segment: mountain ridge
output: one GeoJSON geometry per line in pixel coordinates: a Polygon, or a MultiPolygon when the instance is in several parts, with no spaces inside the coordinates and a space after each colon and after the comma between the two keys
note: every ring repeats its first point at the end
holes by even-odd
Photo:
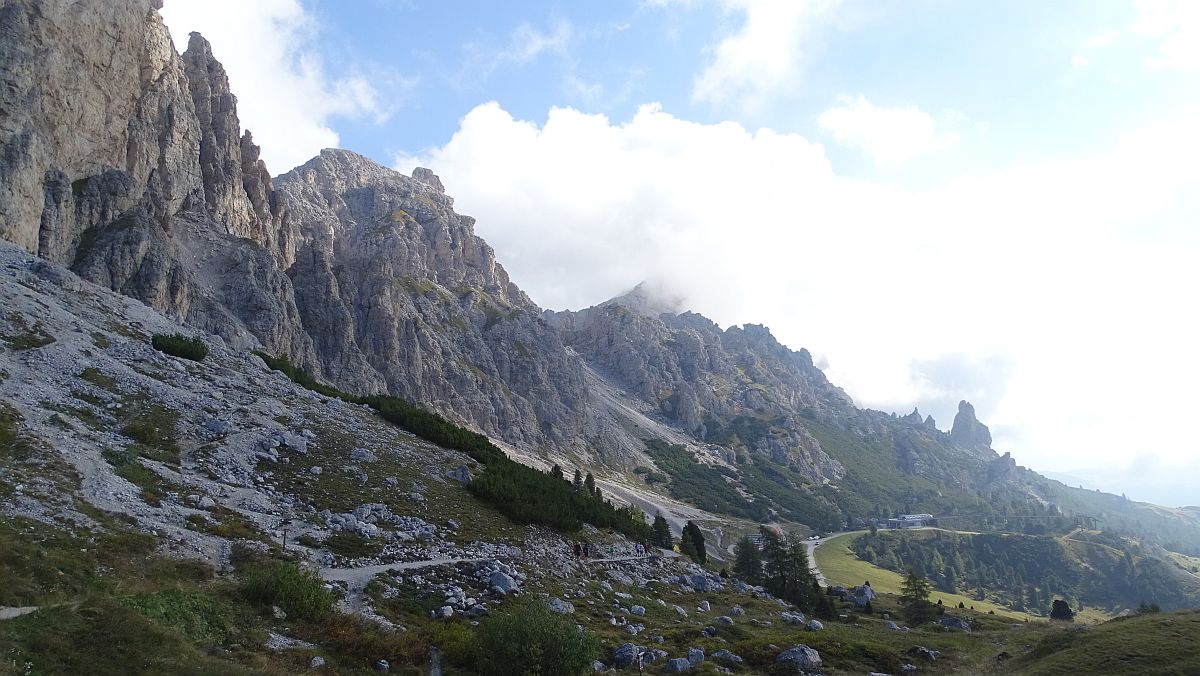
{"type": "MultiPolygon", "coordinates": [[[[964,401],[949,433],[915,413],[903,417],[862,409],[823,375],[806,349],[790,350],[759,324],[721,328],[662,290],[640,285],[624,295],[579,311],[544,311],[511,281],[490,246],[474,233],[474,219],[457,213],[438,176],[423,167],[406,177],[351,151],[328,149],[299,167],[272,179],[248,130],[242,131],[226,74],[202,36],[193,33],[183,54],[177,53],[152,1],[44,3],[20,0],[5,8],[14,29],[4,46],[1,103],[12,112],[0,126],[6,181],[0,188],[0,237],[220,338],[233,349],[261,348],[289,357],[316,377],[358,394],[385,393],[411,399],[544,462],[585,463],[615,482],[637,482],[633,469],[662,470],[664,443],[684,449],[677,473],[728,472],[722,482],[757,514],[846,523],[867,518],[872,510],[965,510],[987,496],[1092,510],[1099,502],[1039,477],[992,451],[990,433],[964,401]],[[92,36],[101,26],[114,39],[74,44],[66,35],[92,36]],[[99,86],[85,75],[108,68],[119,73],[99,86]]],[[[1145,523],[1143,514],[1120,523],[1145,523]]]]}

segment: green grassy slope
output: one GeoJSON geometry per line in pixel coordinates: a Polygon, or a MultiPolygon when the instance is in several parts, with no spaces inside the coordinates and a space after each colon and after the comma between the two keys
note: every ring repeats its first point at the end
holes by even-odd
{"type": "MultiPolygon", "coordinates": [[[[858,559],[849,547],[850,541],[862,535],[865,531],[858,531],[831,539],[816,549],[815,556],[817,565],[830,585],[860,585],[867,580],[878,593],[889,594],[900,594],[904,576],[858,559]]],[[[994,611],[998,615],[1022,620],[1035,618],[1031,615],[1013,610],[991,602],[975,600],[966,596],[935,591],[930,598],[934,601],[942,600],[944,605],[955,607],[961,602],[983,613],[994,611]]]]}
{"type": "Polygon", "coordinates": [[[1084,631],[1062,628],[1045,637],[1029,655],[1020,658],[995,673],[1018,674],[1025,676],[1058,676],[1064,674],[1155,674],[1161,676],[1194,676],[1200,672],[1200,609],[1170,613],[1155,613],[1113,620],[1084,631]]]}

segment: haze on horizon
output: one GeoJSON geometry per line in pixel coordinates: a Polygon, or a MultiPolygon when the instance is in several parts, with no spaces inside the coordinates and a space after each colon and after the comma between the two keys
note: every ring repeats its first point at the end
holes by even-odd
{"type": "Polygon", "coordinates": [[[229,73],[244,127],[252,131],[273,173],[282,173],[328,147],[345,147],[406,172],[419,164],[433,169],[517,282],[538,304],[557,309],[591,306],[647,280],[721,324],[762,323],[792,349],[808,348],[830,377],[864,406],[906,414],[915,406],[948,429],[960,398],[973,401],[999,452],[1011,451],[1019,463],[1075,483],[1166,505],[1200,504],[1200,443],[1187,427],[1200,407],[1200,323],[1194,311],[1200,265],[1200,3],[1167,0],[897,4],[866,0],[631,0],[575,6],[540,0],[515,6],[475,1],[376,0],[354,4],[291,0],[166,0],[163,14],[180,49],[193,29],[205,34],[229,73]]]}

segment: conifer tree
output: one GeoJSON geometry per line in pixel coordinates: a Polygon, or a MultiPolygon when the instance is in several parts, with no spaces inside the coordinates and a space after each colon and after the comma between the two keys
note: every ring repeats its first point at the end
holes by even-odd
{"type": "Polygon", "coordinates": [[[690,538],[686,527],[678,542],[680,553],[690,558],[695,561],[698,561],[698,554],[696,553],[694,541],[690,538]]]}
{"type": "Polygon", "coordinates": [[[933,614],[933,609],[929,601],[931,586],[930,582],[916,572],[913,568],[909,568],[902,587],[901,602],[906,616],[912,624],[917,624],[930,620],[933,614]]]}
{"type": "Polygon", "coordinates": [[[574,473],[573,484],[574,490],[579,491],[583,486],[583,479],[581,471],[577,468],[574,473]]]}
{"type": "Polygon", "coordinates": [[[761,584],[763,562],[762,555],[757,546],[750,540],[748,536],[744,536],[735,546],[734,555],[735,553],[734,574],[747,583],[753,585],[761,584]]]}
{"type": "Polygon", "coordinates": [[[687,553],[690,557],[698,563],[703,564],[707,561],[707,556],[704,537],[698,526],[693,521],[688,521],[683,530],[681,544],[681,552],[687,553]]]}
{"type": "Polygon", "coordinates": [[[594,478],[591,472],[587,472],[583,485],[585,490],[588,495],[596,495],[596,487],[594,478]]]}
{"type": "Polygon", "coordinates": [[[1052,604],[1050,619],[1055,620],[1068,621],[1072,621],[1075,615],[1070,606],[1066,601],[1059,599],[1055,599],[1052,604]]]}
{"type": "Polygon", "coordinates": [[[669,524],[661,512],[656,515],[653,524],[653,544],[664,549],[671,549],[673,542],[673,538],[669,524]]]}
{"type": "Polygon", "coordinates": [[[561,480],[566,480],[562,469],[557,463],[552,468],[551,473],[552,477],[561,480]]]}

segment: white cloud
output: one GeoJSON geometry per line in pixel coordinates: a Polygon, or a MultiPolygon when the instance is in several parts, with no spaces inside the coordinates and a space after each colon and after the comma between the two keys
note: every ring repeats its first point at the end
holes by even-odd
{"type": "Polygon", "coordinates": [[[565,91],[572,100],[578,100],[589,105],[594,105],[602,101],[606,94],[606,88],[600,82],[588,82],[570,73],[564,79],[563,86],[565,91]]]}
{"type": "Polygon", "coordinates": [[[1073,56],[1071,61],[1073,65],[1080,67],[1085,67],[1090,65],[1090,61],[1086,57],[1079,55],[1073,56]]]}
{"type": "Polygon", "coordinates": [[[937,134],[935,121],[930,115],[914,107],[883,108],[873,104],[860,94],[857,98],[843,97],[839,99],[842,105],[825,111],[818,118],[818,124],[844,145],[864,151],[879,165],[893,164],[948,148],[958,142],[958,135],[952,132],[937,134]]]}
{"type": "Polygon", "coordinates": [[[518,63],[527,62],[548,51],[562,53],[569,45],[573,32],[572,24],[564,19],[555,23],[552,32],[543,32],[526,23],[519,25],[511,34],[509,47],[501,53],[500,58],[518,63]]]}
{"type": "Polygon", "coordinates": [[[839,4],[841,0],[719,0],[726,12],[744,15],[744,22],[736,31],[722,39],[711,48],[711,61],[695,79],[692,95],[694,101],[724,105],[731,104],[750,110],[756,109],[771,99],[786,95],[797,86],[804,67],[811,56],[813,39],[817,30],[839,4]]]}
{"type": "Polygon", "coordinates": [[[1200,70],[1200,4],[1192,0],[1135,0],[1134,4],[1139,16],[1131,28],[1134,32],[1143,36],[1159,40],[1159,56],[1147,58],[1146,62],[1149,66],[1190,71],[1200,70]]]}
{"type": "Polygon", "coordinates": [[[528,63],[547,53],[563,55],[567,53],[575,36],[575,30],[571,21],[559,20],[545,30],[539,29],[528,23],[522,23],[512,30],[505,45],[501,48],[481,42],[468,42],[462,46],[465,57],[458,71],[452,77],[451,84],[458,87],[473,86],[486,79],[501,65],[528,63]]]}
{"type": "Polygon", "coordinates": [[[1127,134],[1110,153],[955,180],[921,192],[842,177],[833,172],[821,146],[795,134],[748,130],[734,123],[696,124],[646,105],[627,123],[556,107],[542,125],[515,119],[494,102],[470,111],[449,143],[421,157],[397,158],[398,167],[429,166],[440,174],[462,213],[471,214],[514,278],[538,303],[555,308],[589,306],[649,278],[688,297],[688,305],[722,323],[766,322],[785,343],[828,359],[830,377],[866,405],[907,412],[916,403],[947,427],[958,397],[975,399],[996,433],[997,445],[1033,468],[1066,470],[1119,462],[1135,450],[1156,455],[1166,467],[1195,452],[1181,444],[1177,426],[1161,422],[1194,419],[1193,383],[1200,382],[1200,322],[1188,310],[1200,285],[1198,219],[1200,131],[1188,118],[1171,127],[1127,134]]]}
{"type": "MultiPolygon", "coordinates": [[[[243,128],[250,130],[263,149],[263,156],[272,173],[281,173],[311,158],[322,148],[338,146],[339,138],[331,123],[337,117],[365,118],[381,120],[386,116],[377,88],[362,75],[331,77],[325,67],[315,40],[319,29],[314,19],[297,0],[203,0],[167,0],[161,12],[178,50],[187,49],[189,32],[198,31],[212,44],[214,55],[225,66],[234,92],[240,95],[238,111],[243,128]]],[[[393,82],[400,90],[412,83],[393,82]]]]}

